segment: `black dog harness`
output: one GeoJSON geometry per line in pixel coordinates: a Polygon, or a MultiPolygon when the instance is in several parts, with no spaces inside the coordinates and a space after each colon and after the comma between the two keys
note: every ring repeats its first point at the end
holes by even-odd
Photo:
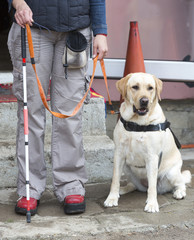
{"type": "Polygon", "coordinates": [[[123,124],[124,128],[128,131],[140,132],[155,131],[164,131],[168,128],[170,127],[170,122],[167,121],[167,120],[163,123],[155,124],[157,125],[152,124],[148,125],[138,125],[137,123],[129,121],[125,121],[121,116],[120,119],[123,124]]]}
{"type": "Polygon", "coordinates": [[[137,123],[129,121],[125,121],[122,117],[120,117],[120,121],[122,122],[124,127],[127,131],[138,132],[156,131],[165,131],[168,127],[172,133],[176,144],[179,149],[181,148],[181,145],[179,141],[173,132],[170,127],[170,122],[169,122],[166,120],[165,122],[154,125],[155,124],[145,125],[138,125],[137,123]]]}

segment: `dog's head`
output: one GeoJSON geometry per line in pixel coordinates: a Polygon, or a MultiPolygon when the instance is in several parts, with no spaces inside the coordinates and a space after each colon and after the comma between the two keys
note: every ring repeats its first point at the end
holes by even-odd
{"type": "Polygon", "coordinates": [[[162,90],[162,81],[154,76],[150,74],[146,73],[131,73],[133,74],[129,74],[125,77],[118,81],[117,80],[116,86],[125,101],[132,105],[134,113],[135,113],[141,116],[146,115],[149,111],[158,101],[159,100],[161,100],[160,95],[160,94],[162,90]]]}

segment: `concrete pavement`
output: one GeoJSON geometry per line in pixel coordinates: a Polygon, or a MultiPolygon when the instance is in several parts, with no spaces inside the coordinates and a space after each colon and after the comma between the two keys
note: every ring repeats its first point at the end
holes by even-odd
{"type": "MultiPolygon", "coordinates": [[[[15,215],[14,208],[17,198],[16,189],[12,188],[0,190],[0,240],[11,239],[71,239],[73,240],[84,239],[88,240],[93,239],[113,240],[114,239],[135,239],[139,240],[144,239],[185,239],[189,240],[194,239],[194,179],[191,186],[187,190],[187,195],[185,199],[178,201],[172,198],[172,194],[159,195],[158,200],[160,207],[160,212],[152,214],[143,211],[146,198],[146,194],[137,191],[121,196],[118,207],[112,208],[104,208],[103,203],[109,192],[110,182],[95,184],[90,184],[86,185],[86,198],[87,206],[85,214],[69,216],[64,214],[62,205],[57,201],[52,192],[52,188],[49,186],[43,195],[38,210],[38,214],[32,217],[30,224],[27,224],[25,216],[15,215]]],[[[194,149],[182,150],[182,154],[184,161],[183,169],[189,169],[194,176],[194,149]]]]}

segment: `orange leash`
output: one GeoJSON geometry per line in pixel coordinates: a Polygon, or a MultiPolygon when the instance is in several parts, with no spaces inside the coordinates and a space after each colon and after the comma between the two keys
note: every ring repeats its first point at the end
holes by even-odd
{"type": "MultiPolygon", "coordinates": [[[[30,55],[32,67],[33,67],[36,77],[39,90],[40,96],[45,107],[50,113],[56,117],[61,118],[68,118],[74,116],[80,109],[83,104],[90,89],[92,85],[97,64],[98,58],[98,56],[95,57],[93,61],[93,71],[88,89],[83,97],[74,109],[73,111],[70,115],[62,114],[57,112],[51,111],[49,107],[40,81],[38,77],[35,64],[34,53],[33,45],[30,27],[28,24],[26,24],[27,36],[29,48],[30,55]]],[[[100,63],[103,74],[107,92],[108,96],[109,103],[111,107],[111,113],[114,114],[114,112],[112,108],[112,104],[108,88],[107,78],[105,68],[104,59],[100,60],[100,63]]]]}
{"type": "Polygon", "coordinates": [[[182,150],[183,149],[194,148],[194,144],[188,144],[184,145],[181,145],[182,150]]]}

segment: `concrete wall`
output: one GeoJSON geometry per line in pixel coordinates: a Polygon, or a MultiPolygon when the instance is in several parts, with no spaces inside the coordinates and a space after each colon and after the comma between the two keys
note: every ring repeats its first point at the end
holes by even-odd
{"type": "Polygon", "coordinates": [[[191,100],[163,100],[161,101],[161,105],[163,109],[167,119],[171,122],[171,127],[174,132],[179,140],[181,144],[194,144],[194,99],[189,99],[191,100]]]}

